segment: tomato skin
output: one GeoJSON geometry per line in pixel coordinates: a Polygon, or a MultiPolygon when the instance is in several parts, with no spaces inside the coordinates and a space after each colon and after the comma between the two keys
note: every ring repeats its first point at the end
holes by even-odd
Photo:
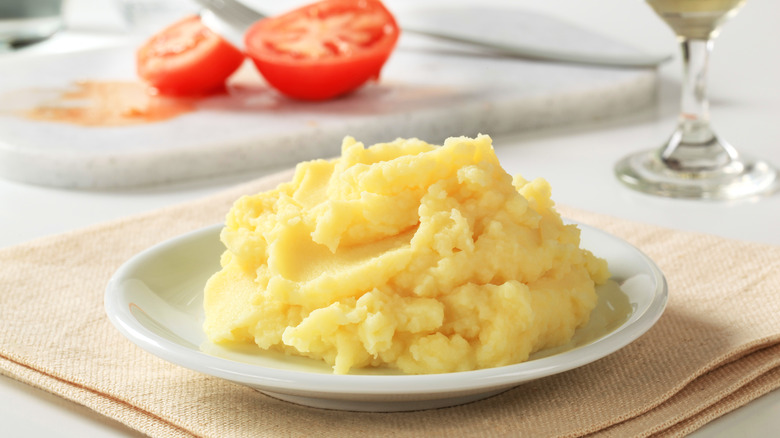
{"type": "Polygon", "coordinates": [[[225,80],[239,68],[245,58],[242,52],[203,25],[197,15],[191,15],[167,27],[149,39],[136,53],[138,75],[162,94],[177,95],[196,95],[207,94],[224,89],[225,80]]]}
{"type": "MultiPolygon", "coordinates": [[[[349,93],[369,81],[378,79],[382,68],[392,52],[401,32],[393,16],[379,0],[324,0],[294,10],[279,16],[258,21],[245,34],[246,52],[266,81],[280,92],[292,98],[304,100],[325,100],[349,93]],[[369,14],[378,24],[368,32],[372,39],[370,45],[362,46],[358,44],[346,54],[336,53],[321,57],[309,56],[305,53],[286,53],[271,47],[274,38],[283,39],[290,33],[289,27],[291,22],[308,21],[315,24],[320,24],[319,20],[325,21],[331,16],[346,13],[369,14]]],[[[346,29],[345,34],[351,31],[346,29]]]]}

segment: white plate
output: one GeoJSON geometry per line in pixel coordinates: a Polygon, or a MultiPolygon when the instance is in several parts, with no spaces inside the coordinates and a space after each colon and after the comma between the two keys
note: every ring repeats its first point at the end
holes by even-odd
{"type": "Polygon", "coordinates": [[[219,258],[224,249],[218,237],[222,225],[214,225],[161,243],[133,257],[116,272],[107,286],[105,305],[108,316],[121,333],[143,349],[163,359],[190,369],[252,387],[274,397],[300,404],[324,408],[363,411],[391,411],[414,410],[450,406],[487,397],[528,381],[573,369],[606,356],[627,345],[648,330],[662,314],[667,300],[666,282],[660,270],[647,256],[623,240],[582,224],[582,246],[608,261],[614,280],[598,289],[600,299],[589,326],[578,331],[571,345],[538,353],[527,362],[495,368],[464,372],[426,375],[402,375],[373,370],[363,374],[335,375],[320,361],[261,352],[230,351],[208,343],[201,327],[203,319],[202,293],[206,280],[219,269],[219,258]]]}

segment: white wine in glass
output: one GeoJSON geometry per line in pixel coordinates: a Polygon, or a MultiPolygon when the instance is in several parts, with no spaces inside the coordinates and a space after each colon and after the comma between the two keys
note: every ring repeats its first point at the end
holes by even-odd
{"type": "Polygon", "coordinates": [[[744,156],[728,143],[717,136],[710,126],[706,78],[709,56],[712,50],[714,38],[719,34],[722,25],[739,11],[747,0],[647,0],[647,2],[675,33],[681,46],[684,71],[682,87],[681,110],[676,128],[667,142],[658,149],[633,154],[616,163],[615,172],[620,181],[634,189],[656,195],[685,198],[714,199],[734,199],[771,193],[778,185],[778,171],[766,162],[744,156]]]}

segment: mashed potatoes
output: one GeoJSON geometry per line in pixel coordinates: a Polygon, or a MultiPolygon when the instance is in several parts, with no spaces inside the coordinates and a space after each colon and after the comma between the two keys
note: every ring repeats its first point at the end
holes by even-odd
{"type": "Polygon", "coordinates": [[[341,158],[332,161],[318,160],[299,164],[293,180],[274,190],[238,199],[228,214],[220,237],[228,249],[221,258],[222,269],[209,280],[205,292],[205,332],[212,342],[220,344],[253,343],[262,348],[325,360],[339,375],[357,367],[390,366],[407,373],[441,373],[499,366],[525,361],[532,352],[568,342],[576,328],[586,323],[596,303],[595,285],[609,278],[606,262],[579,248],[579,231],[574,225],[564,225],[553,207],[548,183],[540,178],[529,182],[520,177],[511,178],[500,166],[488,136],[449,139],[440,147],[417,140],[399,140],[366,148],[351,138],[344,139],[341,158]]]}

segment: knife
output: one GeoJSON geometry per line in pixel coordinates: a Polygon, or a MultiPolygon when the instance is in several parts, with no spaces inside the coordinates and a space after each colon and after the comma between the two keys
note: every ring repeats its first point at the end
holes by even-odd
{"type": "MultiPolygon", "coordinates": [[[[617,45],[612,41],[568,26],[566,30],[570,33],[567,45],[576,46],[582,41],[591,40],[591,47],[562,47],[553,45],[556,28],[560,31],[562,23],[546,17],[524,13],[522,23],[507,23],[508,18],[517,21],[517,17],[507,17],[506,11],[500,10],[479,9],[480,14],[471,11],[471,17],[482,15],[482,26],[471,23],[467,26],[453,24],[453,14],[458,10],[430,10],[426,16],[408,19],[401,24],[402,31],[489,50],[492,54],[528,59],[600,66],[646,68],[655,67],[672,59],[672,55],[653,55],[645,54],[624,46],[617,45]],[[515,37],[533,33],[518,31],[520,24],[541,32],[541,38],[521,40],[515,37]],[[504,30],[511,30],[513,34],[500,35],[500,24],[504,24],[504,30]],[[577,32],[589,38],[576,38],[577,32]],[[609,50],[601,50],[608,46],[609,50]]],[[[222,36],[239,48],[244,49],[243,34],[253,23],[268,16],[236,0],[194,0],[204,8],[200,14],[202,22],[213,31],[222,36]]]]}

